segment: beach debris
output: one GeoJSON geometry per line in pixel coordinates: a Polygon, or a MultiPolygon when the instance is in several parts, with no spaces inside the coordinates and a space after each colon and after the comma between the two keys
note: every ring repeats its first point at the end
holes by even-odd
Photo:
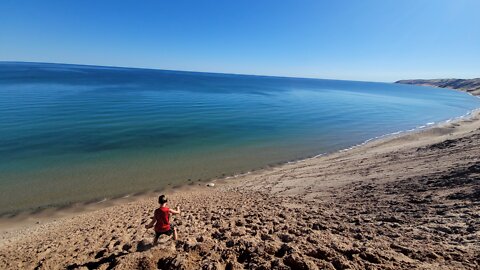
{"type": "Polygon", "coordinates": [[[205,185],[208,187],[214,187],[215,185],[215,183],[209,183],[205,185]]]}

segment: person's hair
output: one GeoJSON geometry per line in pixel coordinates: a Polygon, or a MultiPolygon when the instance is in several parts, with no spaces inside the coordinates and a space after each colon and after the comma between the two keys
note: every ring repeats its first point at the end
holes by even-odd
{"type": "Polygon", "coordinates": [[[159,204],[163,204],[167,202],[167,199],[165,195],[160,195],[158,199],[159,204]]]}

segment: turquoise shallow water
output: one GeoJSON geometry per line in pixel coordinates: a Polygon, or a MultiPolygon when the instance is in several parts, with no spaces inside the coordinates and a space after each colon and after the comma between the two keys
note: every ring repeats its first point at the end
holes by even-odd
{"type": "Polygon", "coordinates": [[[279,163],[346,148],[372,138],[394,132],[411,129],[460,116],[480,106],[480,100],[464,93],[449,90],[381,83],[200,73],[139,69],[50,64],[2,62],[0,68],[0,214],[39,207],[58,206],[75,202],[107,198],[240,173],[279,163]]]}

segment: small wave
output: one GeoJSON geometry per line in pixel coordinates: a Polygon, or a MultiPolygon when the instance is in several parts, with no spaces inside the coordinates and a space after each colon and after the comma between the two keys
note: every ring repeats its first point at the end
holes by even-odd
{"type": "Polygon", "coordinates": [[[108,201],[107,200],[109,199],[105,198],[97,202],[95,203],[98,204],[108,201]]]}

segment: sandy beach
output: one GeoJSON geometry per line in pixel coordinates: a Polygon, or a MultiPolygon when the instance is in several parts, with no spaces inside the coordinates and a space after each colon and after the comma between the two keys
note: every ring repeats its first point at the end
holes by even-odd
{"type": "Polygon", "coordinates": [[[215,181],[215,187],[207,187],[203,184],[166,192],[171,207],[180,207],[184,213],[172,219],[178,229],[180,240],[176,241],[161,237],[159,246],[152,246],[153,231],[144,228],[156,205],[156,194],[92,211],[52,218],[16,227],[11,224],[8,230],[2,230],[0,246],[0,269],[413,269],[479,269],[480,262],[480,114],[475,113],[470,117],[415,132],[377,140],[355,148],[276,167],[233,178],[215,181]]]}

